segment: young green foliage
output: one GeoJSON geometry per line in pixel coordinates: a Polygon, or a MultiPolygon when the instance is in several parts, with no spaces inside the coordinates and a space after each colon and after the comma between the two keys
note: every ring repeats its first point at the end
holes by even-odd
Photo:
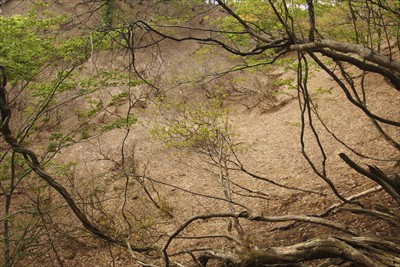
{"type": "Polygon", "coordinates": [[[58,17],[46,19],[39,19],[35,11],[31,11],[26,16],[20,15],[16,15],[9,17],[0,16],[0,65],[5,67],[9,83],[13,85],[22,81],[28,81],[35,77],[46,62],[50,61],[54,55],[54,48],[53,42],[55,37],[50,34],[45,34],[45,32],[53,32],[64,19],[63,17],[58,17]]]}
{"type": "Polygon", "coordinates": [[[172,102],[165,103],[159,102],[158,107],[162,120],[152,124],[150,131],[153,137],[164,142],[166,146],[181,149],[189,150],[202,153],[213,154],[219,154],[221,150],[225,153],[230,154],[231,149],[236,145],[232,145],[232,140],[236,135],[232,127],[228,122],[227,118],[229,109],[221,106],[221,102],[215,99],[205,103],[199,103],[192,106],[183,102],[170,103],[172,102]]]}

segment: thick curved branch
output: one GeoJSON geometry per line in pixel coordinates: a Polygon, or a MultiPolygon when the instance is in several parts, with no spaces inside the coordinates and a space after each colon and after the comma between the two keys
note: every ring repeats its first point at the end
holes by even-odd
{"type": "Polygon", "coordinates": [[[358,236],[358,234],[347,226],[336,223],[326,219],[310,216],[295,215],[273,216],[269,217],[259,216],[255,216],[250,212],[244,211],[239,213],[225,213],[211,214],[201,215],[195,216],[189,219],[184,223],[170,235],[167,241],[164,245],[161,252],[166,266],[167,267],[169,266],[169,258],[167,250],[174,239],[181,233],[191,224],[196,221],[201,220],[205,220],[213,218],[242,218],[247,219],[251,221],[264,222],[281,222],[294,221],[319,225],[339,231],[343,232],[352,236],[358,236]]]}
{"type": "Polygon", "coordinates": [[[322,53],[321,54],[330,58],[335,61],[341,61],[349,63],[356,66],[357,67],[362,70],[377,73],[387,78],[394,86],[397,90],[400,90],[400,76],[385,68],[382,68],[378,66],[371,64],[368,63],[364,61],[361,61],[355,58],[344,54],[336,53],[330,50],[322,49],[315,51],[320,53],[322,53]]]}
{"type": "Polygon", "coordinates": [[[251,267],[249,266],[267,266],[271,264],[297,263],[307,261],[319,259],[334,258],[340,258],[354,263],[358,266],[370,267],[387,266],[375,260],[372,256],[370,257],[364,254],[359,250],[339,239],[334,237],[329,237],[325,238],[318,238],[291,246],[285,247],[273,247],[262,250],[254,251],[251,256],[254,256],[244,260],[241,266],[251,267]]]}
{"type": "Polygon", "coordinates": [[[230,265],[246,267],[261,266],[309,266],[300,264],[308,261],[331,258],[338,258],[348,262],[352,262],[355,266],[372,267],[381,267],[388,266],[393,267],[398,266],[400,259],[385,252],[391,249],[394,244],[393,251],[398,251],[398,246],[394,242],[366,237],[356,237],[344,238],[332,236],[327,237],[316,238],[309,241],[290,246],[282,247],[272,247],[253,250],[238,256],[222,251],[205,251],[199,258],[205,267],[208,259],[219,259],[230,265]]]}
{"type": "Polygon", "coordinates": [[[338,42],[333,40],[321,40],[321,41],[302,44],[294,44],[289,46],[290,50],[297,51],[312,51],[316,49],[327,48],[331,49],[338,52],[347,53],[353,53],[359,56],[363,59],[374,63],[382,67],[386,68],[395,72],[400,73],[400,61],[396,60],[390,60],[389,58],[376,53],[372,50],[362,45],[356,44],[338,42]]]}
{"type": "Polygon", "coordinates": [[[208,259],[219,259],[230,265],[246,267],[261,266],[309,266],[306,262],[320,259],[335,258],[354,263],[354,266],[373,267],[381,267],[385,266],[396,267],[400,262],[400,258],[387,253],[388,251],[399,252],[399,247],[395,240],[385,240],[368,237],[343,237],[330,236],[313,239],[305,242],[290,246],[282,247],[271,247],[263,249],[258,249],[250,251],[239,256],[223,251],[205,251],[198,259],[206,266],[208,259]]]}

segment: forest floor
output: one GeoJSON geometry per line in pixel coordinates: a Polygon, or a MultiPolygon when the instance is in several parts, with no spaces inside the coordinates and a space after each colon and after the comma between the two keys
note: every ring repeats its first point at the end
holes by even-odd
{"type": "MultiPolygon", "coordinates": [[[[232,199],[249,208],[253,213],[268,216],[319,214],[340,201],[325,182],[315,174],[302,154],[300,142],[301,126],[301,115],[296,91],[285,86],[276,86],[274,81],[296,79],[296,72],[277,66],[254,73],[242,72],[225,75],[210,84],[211,88],[221,87],[229,94],[222,105],[230,109],[228,119],[237,134],[236,141],[244,147],[237,155],[245,168],[256,174],[286,186],[309,190],[313,193],[283,188],[261,180],[254,179],[239,171],[230,171],[230,178],[233,182],[254,192],[260,192],[263,198],[243,197],[242,194],[251,194],[236,187],[237,192],[232,195],[232,199]],[[233,79],[245,80],[232,89],[230,83],[233,79]]],[[[102,173],[119,173],[118,165],[121,161],[121,144],[125,143],[129,155],[126,159],[140,171],[158,182],[153,183],[152,196],[163,200],[167,209],[174,217],[160,216],[156,230],[170,234],[189,218],[199,214],[230,212],[230,206],[216,198],[224,198],[217,172],[208,162],[208,158],[195,151],[184,151],[167,147],[149,134],[149,125],[154,119],[155,104],[149,100],[145,107],[137,107],[133,111],[138,120],[130,129],[116,129],[100,136],[64,149],[55,159],[63,162],[76,161],[75,179],[89,186],[93,183],[102,183],[98,180],[102,173]],[[114,160],[104,160],[104,156],[114,160]],[[208,198],[201,195],[213,196],[208,198]]],[[[383,142],[380,134],[358,108],[348,103],[344,94],[326,73],[315,68],[310,79],[309,89],[323,121],[338,138],[361,153],[377,158],[396,158],[399,154],[388,144],[383,142]]],[[[173,43],[166,42],[162,45],[163,53],[159,87],[165,89],[168,99],[184,99],[191,103],[206,102],[204,84],[194,82],[187,86],[177,86],[177,78],[171,82],[171,77],[189,77],[194,73],[212,69],[229,69],[231,65],[237,63],[226,54],[205,54],[206,59],[199,68],[192,63],[198,59],[194,52],[201,47],[192,43],[173,43]]],[[[339,153],[345,152],[351,157],[355,155],[327,133],[320,121],[314,120],[326,157],[327,174],[341,195],[347,198],[374,188],[376,184],[351,170],[339,157],[339,153]]],[[[259,224],[243,221],[242,228],[255,247],[288,245],[307,240],[323,233],[331,233],[326,227],[298,224],[285,230],[277,230],[291,223],[277,223],[259,224]]],[[[110,257],[109,247],[96,243],[90,244],[90,237],[85,237],[88,246],[82,247],[80,243],[61,244],[64,266],[126,266],[134,263],[127,253],[114,249],[114,258],[110,257]]],[[[374,112],[396,120],[400,120],[398,105],[400,98],[397,92],[382,79],[373,75],[367,75],[367,93],[371,108],[374,112]]],[[[365,221],[362,216],[356,217],[348,212],[343,211],[326,217],[347,225],[353,225],[383,235],[393,234],[385,224],[375,221],[365,221]]],[[[226,232],[228,222],[217,220],[199,223],[185,231],[185,235],[215,235],[226,232]]],[[[125,57],[112,55],[97,55],[96,64],[87,64],[85,72],[90,73],[100,67],[122,67],[125,57]]],[[[308,129],[305,136],[307,153],[320,170],[322,160],[321,149],[308,129]]],[[[190,247],[207,247],[210,241],[206,239],[180,239],[172,244],[171,251],[190,247]]],[[[391,173],[396,172],[393,162],[385,162],[362,158],[361,164],[377,165],[391,173]]],[[[390,202],[389,197],[382,193],[364,196],[361,200],[367,205],[381,202],[390,202]]],[[[143,191],[129,191],[130,205],[140,205],[143,191]]],[[[227,250],[236,247],[232,241],[213,241],[213,245],[227,250]]],[[[124,88],[107,88],[100,97],[109,98],[124,88]]],[[[126,111],[126,102],[113,111],[115,115],[123,116],[126,111]]],[[[139,99],[142,90],[149,90],[141,86],[135,89],[139,99]]],[[[57,218],[66,224],[73,218],[57,218]]],[[[400,135],[391,129],[387,129],[393,136],[400,135]]],[[[234,211],[243,211],[239,206],[234,211]]],[[[146,54],[140,56],[145,61],[146,54]]],[[[147,70],[150,77],[152,70],[147,70]]],[[[49,265],[52,260],[49,255],[49,265]]]]}
{"type": "MultiPolygon", "coordinates": [[[[293,90],[282,88],[278,89],[289,93],[271,97],[268,93],[272,82],[266,79],[264,87],[256,88],[255,94],[238,99],[233,93],[224,103],[230,107],[229,121],[237,134],[236,141],[245,147],[238,155],[244,167],[251,172],[286,186],[314,191],[313,193],[291,190],[249,177],[239,171],[231,171],[230,176],[231,181],[254,192],[262,192],[262,198],[243,197],[244,192],[236,187],[237,193],[232,194],[232,199],[251,209],[253,213],[265,216],[300,215],[317,215],[342,202],[333,194],[330,186],[314,173],[302,154],[300,143],[301,128],[299,103],[296,97],[292,99],[293,90]]],[[[173,219],[159,229],[171,233],[190,217],[201,214],[229,212],[231,207],[222,201],[216,201],[214,197],[225,198],[215,169],[208,164],[208,158],[194,151],[185,151],[169,148],[149,134],[148,122],[153,120],[151,111],[154,107],[151,103],[144,109],[136,109],[139,122],[132,126],[127,143],[127,147],[134,147],[134,158],[141,170],[146,169],[150,177],[168,186],[155,183],[154,187],[173,215],[173,219]],[[200,194],[211,196],[211,198],[203,198],[200,194]]],[[[370,124],[359,109],[348,104],[345,95],[324,72],[315,69],[310,84],[310,91],[323,121],[341,140],[361,153],[378,158],[396,158],[397,152],[389,145],[381,142],[380,134],[370,124]]],[[[351,170],[339,157],[339,153],[346,152],[350,157],[354,155],[325,131],[320,122],[315,121],[315,127],[319,134],[327,159],[327,174],[340,194],[347,198],[369,190],[373,190],[377,185],[351,170]]],[[[323,233],[332,234],[330,230],[320,226],[301,224],[290,227],[291,223],[272,223],[260,225],[243,221],[242,225],[252,244],[259,247],[288,245],[307,240],[323,233]]],[[[68,155],[86,169],[92,163],[98,170],[99,164],[95,159],[100,150],[109,152],[119,159],[121,141],[125,138],[126,130],[120,129],[107,133],[98,140],[70,148],[61,154],[61,158],[68,155]]],[[[396,120],[400,119],[398,109],[386,110],[380,109],[382,101],[400,102],[395,90],[384,81],[368,75],[368,94],[375,112],[379,114],[384,114],[396,120]]],[[[395,234],[383,223],[371,220],[364,220],[362,216],[356,217],[351,213],[343,211],[326,217],[344,225],[355,225],[360,230],[364,229],[383,235],[395,234]]],[[[215,221],[197,225],[185,231],[185,235],[206,236],[226,232],[228,222],[215,221]]],[[[87,262],[87,267],[104,260],[110,262],[108,251],[101,253],[77,253],[69,264],[76,262],[87,262]]],[[[261,72],[246,81],[245,86],[253,86],[252,80],[270,76],[276,79],[295,78],[295,72],[285,72],[280,66],[268,72],[261,72]]],[[[321,150],[308,130],[305,139],[307,152],[320,170],[322,161],[321,150]]],[[[191,247],[208,247],[207,240],[180,240],[171,245],[171,250],[191,247]]],[[[379,193],[364,196],[362,202],[368,204],[392,201],[386,194],[379,193]]],[[[383,162],[365,158],[361,164],[377,165],[391,173],[397,172],[393,162],[383,162]]],[[[187,97],[205,101],[204,94],[192,91],[185,97],[180,90],[167,92],[173,98],[187,97]]],[[[222,249],[231,249],[236,246],[231,242],[221,242],[218,246],[222,249]]],[[[120,256],[118,263],[123,266],[129,258],[120,256]]],[[[113,170],[113,162],[105,167],[113,170]]],[[[173,64],[183,64],[178,61],[173,64]]]]}

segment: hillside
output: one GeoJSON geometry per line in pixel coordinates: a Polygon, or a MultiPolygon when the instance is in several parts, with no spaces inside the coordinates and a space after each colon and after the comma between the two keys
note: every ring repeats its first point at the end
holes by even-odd
{"type": "MultiPolygon", "coordinates": [[[[19,145],[11,146],[3,125],[1,146],[3,174],[1,178],[1,216],[4,225],[1,229],[4,266],[169,266],[281,266],[377,266],[396,266],[399,262],[399,193],[399,111],[400,97],[394,81],[400,75],[395,69],[384,72],[364,71],[357,65],[330,59],[328,54],[301,54],[295,50],[286,52],[270,65],[270,52],[247,56],[237,55],[207,40],[224,36],[198,29],[217,27],[211,21],[229,16],[229,10],[199,3],[189,7],[153,1],[115,1],[119,6],[110,12],[123,21],[132,18],[171,25],[175,18],[182,29],[164,26],[155,23],[152,27],[137,23],[126,28],[114,26],[115,31],[103,25],[97,33],[94,29],[108,17],[106,2],[55,1],[37,9],[40,16],[67,14],[73,17],[57,29],[35,26],[39,35],[56,34],[55,52],[47,50],[50,59],[30,81],[19,81],[12,72],[16,67],[2,58],[9,80],[6,86],[9,100],[2,102],[11,108],[11,131],[19,145]],[[62,193],[63,189],[87,220],[86,225],[62,193]],[[319,60],[341,78],[337,81],[317,64],[319,60]],[[40,167],[35,165],[29,154],[18,148],[30,149],[38,156],[40,167]],[[369,176],[347,162],[341,153],[358,165],[374,174],[369,176]],[[64,188],[59,190],[45,179],[42,170],[64,188]],[[346,84],[358,105],[351,103],[340,81],[346,84]],[[157,37],[164,33],[177,39],[191,37],[184,41],[157,37]]],[[[30,1],[11,1],[1,6],[4,17],[29,12],[32,8],[30,1]]],[[[398,65],[398,44],[391,40],[390,44],[383,43],[379,55],[390,55],[398,65]]],[[[7,109],[2,107],[2,126],[8,117],[7,109]]],[[[251,38],[246,45],[254,45],[251,38]]]]}

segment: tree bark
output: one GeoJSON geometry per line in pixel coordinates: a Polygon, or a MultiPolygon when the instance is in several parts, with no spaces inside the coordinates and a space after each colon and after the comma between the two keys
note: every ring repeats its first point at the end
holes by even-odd
{"type": "Polygon", "coordinates": [[[297,51],[311,51],[316,49],[327,48],[331,49],[338,52],[347,53],[353,53],[359,56],[363,59],[374,63],[382,67],[384,67],[395,72],[400,73],[400,61],[394,60],[390,60],[389,58],[376,53],[372,50],[362,45],[356,44],[338,42],[333,40],[320,40],[322,41],[308,43],[304,44],[298,44],[290,45],[290,50],[297,51]]]}

